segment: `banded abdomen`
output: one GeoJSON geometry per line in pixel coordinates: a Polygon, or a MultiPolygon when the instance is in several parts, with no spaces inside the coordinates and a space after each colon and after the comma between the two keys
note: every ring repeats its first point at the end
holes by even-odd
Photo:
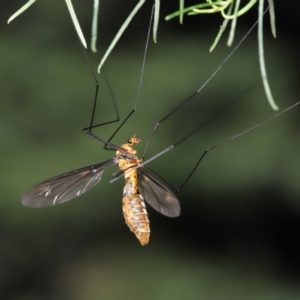
{"type": "Polygon", "coordinates": [[[125,185],[123,193],[123,213],[126,223],[130,229],[136,236],[142,245],[148,244],[150,235],[150,224],[147,213],[144,200],[142,196],[139,192],[137,181],[137,169],[129,170],[131,169],[125,171],[125,185]]]}

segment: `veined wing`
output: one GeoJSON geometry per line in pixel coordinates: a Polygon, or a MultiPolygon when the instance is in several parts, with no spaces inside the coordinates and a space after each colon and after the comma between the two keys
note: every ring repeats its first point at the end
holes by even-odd
{"type": "Polygon", "coordinates": [[[140,192],[144,199],[156,210],[166,216],[171,217],[176,217],[180,215],[180,204],[177,198],[170,189],[165,186],[160,182],[152,176],[147,173],[141,168],[137,169],[138,175],[138,184],[140,192]]]}
{"type": "Polygon", "coordinates": [[[101,179],[104,169],[111,164],[115,164],[114,159],[112,159],[107,161],[65,173],[46,180],[36,185],[27,191],[23,196],[21,201],[23,205],[36,208],[56,205],[70,200],[86,192],[95,186],[101,179]]]}

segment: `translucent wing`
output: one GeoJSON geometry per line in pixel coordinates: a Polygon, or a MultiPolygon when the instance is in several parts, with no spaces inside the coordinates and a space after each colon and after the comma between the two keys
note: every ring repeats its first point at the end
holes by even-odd
{"type": "Polygon", "coordinates": [[[138,175],[138,183],[140,192],[144,199],[156,210],[166,216],[171,217],[176,217],[180,215],[180,204],[177,198],[170,189],[165,186],[153,177],[144,171],[142,168],[137,169],[138,175]]]}
{"type": "Polygon", "coordinates": [[[95,186],[101,179],[104,169],[111,164],[115,164],[114,159],[86,167],[56,176],[40,183],[33,187],[24,194],[21,201],[23,205],[36,208],[50,206],[62,203],[70,200],[86,192],[95,186]]]}

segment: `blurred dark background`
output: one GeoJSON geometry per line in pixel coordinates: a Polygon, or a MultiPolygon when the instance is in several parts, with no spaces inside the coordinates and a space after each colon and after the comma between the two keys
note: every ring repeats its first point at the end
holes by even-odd
{"type": "MultiPolygon", "coordinates": [[[[114,168],[107,169],[100,184],[88,193],[66,204],[46,209],[30,209],[22,206],[20,200],[23,193],[38,182],[67,171],[109,159],[115,153],[101,149],[103,145],[83,134],[81,129],[89,125],[95,90],[95,83],[79,43],[64,1],[39,0],[27,11],[7,26],[6,21],[24,2],[1,1],[1,67],[0,76],[1,108],[0,113],[1,133],[0,270],[0,300],[79,299],[300,299],[300,270],[298,234],[300,229],[300,198],[299,173],[300,163],[299,122],[300,106],[295,108],[256,130],[209,152],[178,197],[182,206],[182,215],[175,219],[166,218],[148,207],[152,230],[149,245],[142,247],[124,223],[121,209],[123,178],[109,185],[114,168]]],[[[204,150],[265,120],[275,114],[267,103],[260,79],[257,50],[256,28],[222,69],[197,96],[161,125],[146,155],[148,159],[168,146],[177,142],[218,113],[223,112],[187,140],[149,165],[177,187],[183,182],[204,150]],[[239,100],[227,109],[222,108],[235,99],[239,100]]],[[[150,41],[141,93],[136,112],[112,141],[118,146],[134,133],[143,140],[137,149],[141,154],[155,124],[201,86],[232,50],[226,46],[227,31],[213,53],[208,52],[222,21],[220,15],[204,15],[185,17],[183,26],[175,19],[165,23],[164,16],[178,9],[178,0],[171,4],[162,0],[161,14],[157,45],[150,41]]],[[[275,1],[277,40],[271,36],[268,15],[264,23],[266,65],[273,95],[281,110],[299,101],[299,1],[275,1]]],[[[104,66],[122,121],[132,109],[137,93],[152,2],[148,0],[131,23],[104,66]]],[[[135,5],[136,1],[110,1],[100,2],[98,56],[88,52],[94,70],[117,30],[135,5]]],[[[97,76],[100,84],[96,122],[110,121],[114,116],[112,99],[103,77],[97,76]]],[[[89,43],[92,1],[73,0],[73,5],[89,43]]],[[[256,8],[238,20],[235,44],[242,38],[258,17],[256,8]]],[[[95,134],[107,139],[119,124],[114,124],[96,129],[95,134]]],[[[186,5],[198,2],[186,1],[186,5]]]]}

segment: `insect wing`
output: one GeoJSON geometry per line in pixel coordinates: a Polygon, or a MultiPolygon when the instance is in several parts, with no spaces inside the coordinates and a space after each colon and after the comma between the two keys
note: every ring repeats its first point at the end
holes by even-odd
{"type": "Polygon", "coordinates": [[[104,162],[79,169],[62,174],[49,179],[40,183],[33,187],[24,194],[21,201],[23,205],[34,208],[51,206],[68,201],[86,192],[95,186],[101,179],[104,170],[109,164],[114,164],[114,160],[110,160],[104,162]]]}
{"type": "Polygon", "coordinates": [[[180,204],[177,198],[170,189],[165,186],[153,177],[147,173],[143,170],[139,168],[138,171],[138,183],[139,189],[141,194],[148,203],[156,210],[166,216],[171,217],[176,217],[180,215],[180,204]]]}

